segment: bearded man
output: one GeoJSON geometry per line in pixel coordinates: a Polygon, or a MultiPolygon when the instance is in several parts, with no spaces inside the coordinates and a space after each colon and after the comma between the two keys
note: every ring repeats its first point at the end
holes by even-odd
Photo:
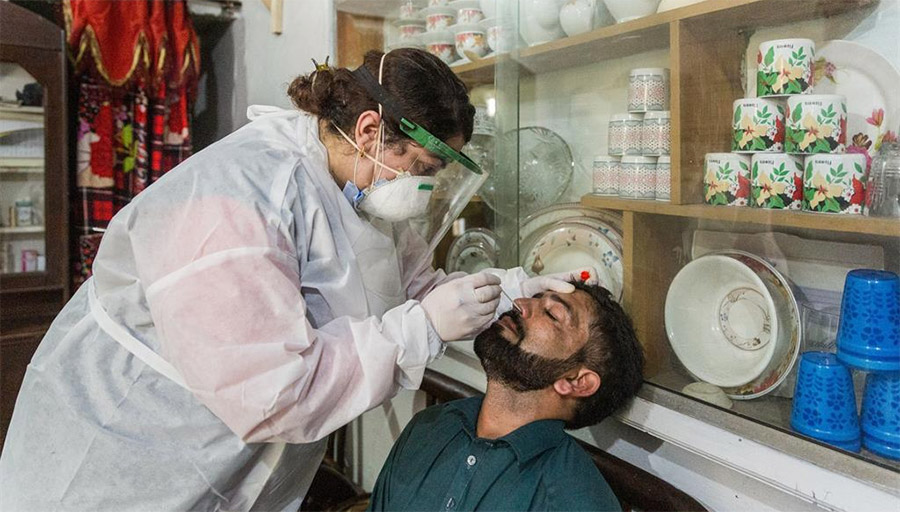
{"type": "Polygon", "coordinates": [[[510,310],[475,338],[475,350],[487,374],[487,394],[427,408],[414,417],[397,440],[377,480],[370,501],[370,510],[620,510],[618,501],[588,455],[565,430],[594,425],[621,408],[637,391],[642,381],[643,356],[630,319],[605,288],[577,283],[572,293],[549,292],[514,301],[521,311],[510,310]]]}

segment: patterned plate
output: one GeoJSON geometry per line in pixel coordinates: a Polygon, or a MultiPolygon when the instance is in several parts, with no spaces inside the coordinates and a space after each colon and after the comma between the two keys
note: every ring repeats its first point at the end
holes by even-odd
{"type": "Polygon", "coordinates": [[[613,211],[588,208],[583,207],[578,203],[560,203],[540,210],[528,216],[520,222],[519,233],[520,246],[534,233],[554,223],[576,217],[582,217],[596,219],[603,222],[609,231],[614,232],[613,241],[621,240],[622,222],[621,214],[613,211]]]}
{"type": "Polygon", "coordinates": [[[487,268],[498,268],[499,249],[496,236],[492,231],[481,228],[473,228],[465,231],[457,238],[453,242],[448,252],[445,268],[448,273],[462,271],[470,274],[475,273],[487,268]]]}
{"type": "Polygon", "coordinates": [[[885,139],[896,139],[900,122],[900,97],[897,93],[897,86],[900,82],[900,72],[892,66],[890,62],[873,50],[863,45],[849,41],[833,40],[816,50],[814,94],[838,94],[847,97],[848,120],[847,131],[847,151],[867,154],[870,161],[885,139]]]}
{"type": "Polygon", "coordinates": [[[560,222],[549,227],[532,238],[529,246],[522,246],[523,256],[521,264],[530,275],[543,275],[568,271],[586,266],[593,266],[598,270],[601,285],[607,288],[617,300],[621,300],[623,289],[623,270],[622,253],[610,238],[591,226],[580,223],[568,222],[560,222]]]}

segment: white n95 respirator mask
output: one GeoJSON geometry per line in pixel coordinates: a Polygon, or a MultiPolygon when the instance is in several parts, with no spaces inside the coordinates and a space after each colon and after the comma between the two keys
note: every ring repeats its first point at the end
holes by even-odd
{"type": "Polygon", "coordinates": [[[392,222],[398,222],[409,219],[422,216],[426,213],[434,187],[435,178],[431,176],[415,176],[408,173],[404,173],[389,181],[383,180],[363,191],[363,197],[359,200],[358,209],[370,215],[392,222]]]}

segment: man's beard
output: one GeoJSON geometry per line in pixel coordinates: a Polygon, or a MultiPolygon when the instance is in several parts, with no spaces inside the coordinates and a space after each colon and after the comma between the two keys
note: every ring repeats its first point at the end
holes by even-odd
{"type": "Polygon", "coordinates": [[[566,359],[547,358],[524,350],[519,346],[526,333],[520,316],[514,309],[500,317],[509,317],[515,323],[518,337],[514,344],[501,335],[502,326],[496,322],[475,338],[474,349],[480,360],[488,379],[499,381],[514,390],[520,392],[540,390],[550,386],[565,373],[575,368],[583,362],[584,355],[582,349],[566,359]]]}

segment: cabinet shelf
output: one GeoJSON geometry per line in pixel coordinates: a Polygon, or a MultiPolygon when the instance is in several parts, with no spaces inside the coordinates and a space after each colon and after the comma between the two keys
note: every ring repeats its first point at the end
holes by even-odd
{"type": "MultiPolygon", "coordinates": [[[[622,23],[601,27],[586,33],[520,49],[512,59],[518,62],[526,74],[537,74],[575,67],[600,61],[624,57],[652,50],[668,48],[670,44],[670,26],[682,22],[690,23],[695,31],[705,30],[712,34],[728,31],[739,31],[831,16],[877,3],[877,0],[814,0],[794,1],[801,8],[787,9],[785,0],[707,0],[692,5],[622,23]]],[[[485,83],[492,82],[496,56],[453,68],[466,83],[485,83]]]]}
{"type": "Polygon", "coordinates": [[[26,121],[39,123],[43,123],[44,117],[44,107],[6,106],[0,106],[0,120],[5,120],[26,121]]]}
{"type": "Polygon", "coordinates": [[[0,235],[20,235],[37,234],[41,234],[45,232],[44,226],[28,226],[24,227],[0,227],[0,235]]]}
{"type": "Polygon", "coordinates": [[[42,158],[34,158],[0,157],[0,172],[7,168],[13,168],[17,169],[24,168],[29,168],[29,173],[33,169],[43,169],[45,165],[45,160],[42,158]]]}
{"type": "Polygon", "coordinates": [[[696,204],[681,205],[658,201],[638,200],[629,200],[592,195],[587,195],[582,198],[582,204],[586,207],[618,210],[669,216],[725,221],[772,226],[790,227],[835,232],[856,233],[890,237],[900,237],[900,220],[894,219],[813,213],[809,212],[760,209],[745,207],[731,207],[696,204]]]}

